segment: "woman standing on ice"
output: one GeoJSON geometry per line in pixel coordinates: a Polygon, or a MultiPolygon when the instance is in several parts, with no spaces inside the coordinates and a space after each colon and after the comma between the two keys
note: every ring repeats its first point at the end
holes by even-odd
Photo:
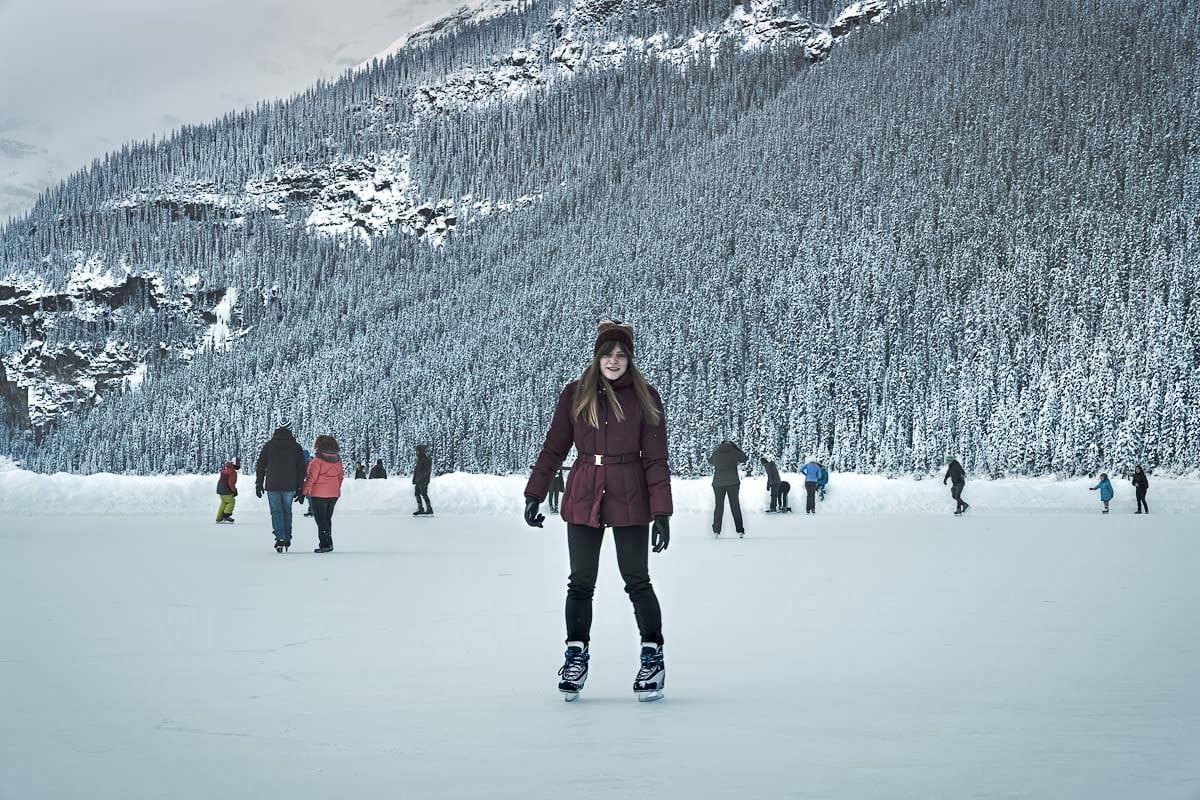
{"type": "Polygon", "coordinates": [[[317,437],[314,447],[317,455],[308,462],[303,491],[308,500],[318,531],[318,547],[313,552],[326,553],[333,551],[331,528],[333,511],[341,492],[341,486],[344,479],[344,469],[340,454],[340,446],[333,436],[323,435],[317,437]]]}
{"type": "Polygon", "coordinates": [[[545,442],[525,489],[525,519],[528,525],[541,528],[545,517],[537,512],[551,481],[573,445],[579,454],[570,471],[560,513],[567,525],[570,572],[565,608],[567,644],[559,688],[567,701],[575,700],[587,679],[592,605],[604,528],[611,526],[620,569],[641,636],[640,666],[632,688],[641,701],[661,699],[665,681],[661,611],[648,571],[648,549],[652,542],[654,553],[665,551],[669,543],[669,518],[673,510],[668,463],[665,417],[660,397],[632,362],[634,353],[633,328],[616,321],[601,321],[591,362],[578,380],[567,385],[561,392],[545,442]]]}
{"type": "Polygon", "coordinates": [[[715,536],[719,537],[722,528],[725,498],[728,497],[736,532],[740,538],[744,537],[744,527],[739,498],[740,484],[739,465],[748,461],[748,456],[732,441],[727,440],[719,444],[707,461],[715,469],[712,483],[714,494],[714,509],[712,529],[715,536]]]}
{"type": "Polygon", "coordinates": [[[1148,489],[1148,479],[1142,466],[1138,465],[1135,469],[1132,479],[1135,491],[1138,508],[1135,514],[1149,513],[1148,505],[1146,502],[1146,497],[1148,489]]]}

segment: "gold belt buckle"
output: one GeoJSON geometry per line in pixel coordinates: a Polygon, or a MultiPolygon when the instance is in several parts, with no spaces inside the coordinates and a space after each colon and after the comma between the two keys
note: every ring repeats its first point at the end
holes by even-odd
{"type": "Polygon", "coordinates": [[[599,466],[603,464],[603,455],[599,454],[594,454],[595,461],[595,465],[599,466]]]}

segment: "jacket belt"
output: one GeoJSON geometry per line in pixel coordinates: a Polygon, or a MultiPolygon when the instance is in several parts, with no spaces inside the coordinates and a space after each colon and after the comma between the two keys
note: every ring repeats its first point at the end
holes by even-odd
{"type": "Polygon", "coordinates": [[[641,453],[615,454],[602,454],[580,453],[578,456],[580,460],[593,463],[598,466],[604,466],[612,464],[619,464],[636,462],[641,460],[641,453]]]}

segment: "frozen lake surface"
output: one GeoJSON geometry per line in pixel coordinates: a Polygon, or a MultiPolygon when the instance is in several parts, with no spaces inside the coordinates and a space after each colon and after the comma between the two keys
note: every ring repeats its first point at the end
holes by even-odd
{"type": "Polygon", "coordinates": [[[669,552],[651,556],[651,572],[663,606],[668,678],[664,701],[639,705],[630,690],[637,665],[637,632],[607,540],[597,590],[590,678],[578,703],[565,704],[557,691],[567,559],[562,522],[551,516],[544,531],[526,528],[517,512],[449,513],[421,520],[404,513],[338,510],[332,555],[314,555],[315,528],[297,514],[294,551],[276,555],[263,504],[244,491],[235,526],[214,526],[208,513],[5,516],[0,542],[0,799],[60,798],[564,798],[1200,798],[1200,543],[1194,514],[1075,513],[985,512],[959,519],[934,513],[747,516],[747,539],[713,539],[704,513],[677,513],[669,552]]]}

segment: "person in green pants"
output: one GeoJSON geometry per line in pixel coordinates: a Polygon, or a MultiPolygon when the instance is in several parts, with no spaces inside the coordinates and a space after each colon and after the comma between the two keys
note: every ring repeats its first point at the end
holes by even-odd
{"type": "Polygon", "coordinates": [[[234,523],[235,521],[232,515],[236,502],[237,492],[236,486],[238,471],[240,467],[240,457],[236,457],[231,461],[226,462],[219,475],[217,487],[217,493],[221,499],[217,514],[216,523],[234,523]]]}

